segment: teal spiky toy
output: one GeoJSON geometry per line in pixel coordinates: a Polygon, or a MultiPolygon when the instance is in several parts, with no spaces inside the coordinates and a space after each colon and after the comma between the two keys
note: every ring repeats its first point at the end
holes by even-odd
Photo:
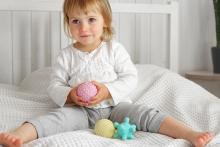
{"type": "Polygon", "coordinates": [[[132,139],[134,138],[134,134],[136,130],[136,125],[132,124],[129,124],[129,118],[127,117],[125,117],[123,122],[120,124],[117,122],[114,123],[114,128],[115,126],[116,130],[114,134],[114,138],[118,138],[124,140],[128,139],[132,139]]]}

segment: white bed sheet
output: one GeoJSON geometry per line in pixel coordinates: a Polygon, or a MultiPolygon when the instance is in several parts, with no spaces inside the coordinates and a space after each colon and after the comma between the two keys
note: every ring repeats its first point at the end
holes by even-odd
{"type": "MultiPolygon", "coordinates": [[[[151,65],[136,65],[139,75],[139,80],[137,88],[128,96],[137,103],[144,103],[150,106],[155,107],[160,110],[171,115],[176,118],[184,122],[189,126],[200,131],[204,131],[209,130],[215,132],[216,134],[215,138],[206,146],[211,147],[216,147],[220,146],[220,100],[216,97],[198,85],[182,77],[163,68],[151,65]]],[[[46,94],[46,89],[49,79],[50,68],[47,68],[40,70],[33,73],[24,80],[19,87],[0,84],[0,131],[7,131],[15,128],[27,119],[46,113],[57,106],[50,100],[46,94]]],[[[93,130],[88,129],[86,130],[82,130],[63,133],[36,140],[24,145],[26,147],[49,147],[53,146],[72,147],[80,147],[78,146],[87,147],[100,147],[107,146],[111,147],[115,146],[124,147],[131,147],[135,146],[146,147],[158,146],[173,147],[186,147],[190,146],[190,143],[182,139],[174,139],[163,135],[139,131],[135,133],[135,139],[127,141],[123,141],[116,139],[103,138],[93,134],[93,130]]]]}

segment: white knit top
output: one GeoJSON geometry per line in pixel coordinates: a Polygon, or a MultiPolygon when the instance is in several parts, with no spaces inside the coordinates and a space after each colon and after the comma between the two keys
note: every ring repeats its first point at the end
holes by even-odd
{"type": "Polygon", "coordinates": [[[108,99],[101,102],[101,103],[92,107],[97,108],[103,108],[116,105],[120,102],[125,101],[129,101],[125,96],[136,87],[137,81],[137,71],[134,65],[131,60],[129,55],[123,46],[119,43],[115,41],[110,42],[102,42],[96,49],[91,52],[83,52],[78,49],[74,48],[72,44],[65,48],[61,50],[57,58],[56,64],[54,65],[50,84],[48,90],[49,95],[58,106],[62,107],[65,103],[68,95],[72,87],[74,87],[83,82],[90,81],[94,80],[95,81],[105,84],[109,91],[113,99],[108,99]]]}

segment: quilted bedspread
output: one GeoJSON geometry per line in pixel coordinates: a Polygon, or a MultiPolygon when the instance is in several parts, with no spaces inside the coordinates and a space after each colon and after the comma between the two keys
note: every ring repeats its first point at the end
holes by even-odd
{"type": "MultiPolygon", "coordinates": [[[[216,135],[212,141],[206,147],[220,147],[220,100],[216,97],[198,85],[188,80],[177,74],[156,66],[150,65],[136,65],[139,73],[139,82],[137,87],[129,96],[136,104],[144,103],[152,107],[155,107],[161,111],[169,114],[179,120],[184,122],[187,125],[199,131],[212,131],[216,133],[216,135]]],[[[49,99],[45,92],[48,82],[48,76],[51,70],[45,69],[40,71],[35,72],[23,81],[20,86],[13,86],[1,84],[0,87],[0,132],[12,130],[21,124],[27,119],[41,115],[46,113],[52,109],[56,108],[55,104],[49,99]]],[[[26,147],[116,147],[114,146],[123,147],[150,147],[154,146],[165,147],[188,147],[192,144],[182,139],[175,139],[159,134],[139,131],[135,133],[135,139],[127,141],[122,141],[118,139],[113,139],[105,138],[95,135],[91,129],[86,130],[72,131],[38,139],[24,145],[26,147]]]]}

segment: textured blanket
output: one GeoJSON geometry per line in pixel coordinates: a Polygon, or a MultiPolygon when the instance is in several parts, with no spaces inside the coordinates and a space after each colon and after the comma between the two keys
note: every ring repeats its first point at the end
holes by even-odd
{"type": "MultiPolygon", "coordinates": [[[[187,125],[199,131],[204,131],[208,130],[216,133],[215,138],[206,146],[211,147],[220,147],[220,100],[216,97],[198,85],[180,76],[165,69],[150,65],[136,65],[139,72],[139,80],[138,87],[128,96],[136,103],[144,103],[152,107],[154,107],[182,121],[187,125]]],[[[45,92],[45,88],[48,83],[47,78],[49,71],[49,70],[38,71],[33,74],[22,82],[22,84],[18,87],[6,85],[0,85],[0,131],[7,131],[15,128],[27,119],[41,115],[55,108],[55,104],[51,102],[45,92]]],[[[108,147],[118,146],[121,147],[131,147],[135,146],[146,147],[158,146],[169,147],[186,147],[190,146],[190,143],[182,139],[175,139],[159,134],[139,131],[135,133],[135,139],[127,141],[123,141],[116,139],[110,139],[101,137],[94,135],[93,130],[89,129],[87,130],[82,130],[63,133],[36,140],[24,145],[26,147],[50,147],[54,146],[67,147],[108,147]]]]}

